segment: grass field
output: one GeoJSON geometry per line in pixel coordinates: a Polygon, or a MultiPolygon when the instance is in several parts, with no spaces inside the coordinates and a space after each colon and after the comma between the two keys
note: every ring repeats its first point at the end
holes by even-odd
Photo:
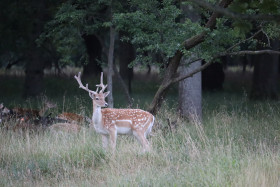
{"type": "MultiPolygon", "coordinates": [[[[149,153],[142,153],[140,145],[133,137],[122,136],[118,137],[116,153],[105,152],[101,147],[101,137],[85,126],[79,134],[55,133],[48,132],[36,133],[26,133],[20,134],[10,131],[0,130],[0,186],[150,186],[253,186],[280,186],[280,113],[279,102],[259,102],[247,100],[246,88],[238,94],[231,91],[208,93],[204,93],[203,100],[203,123],[191,122],[178,118],[176,110],[176,88],[170,91],[168,100],[164,105],[156,118],[157,122],[153,131],[153,136],[149,139],[154,149],[149,153]],[[177,125],[177,129],[168,129],[168,119],[177,125]]],[[[44,83],[48,89],[45,94],[60,106],[52,112],[70,111],[90,115],[91,105],[88,95],[79,90],[71,77],[59,80],[49,77],[44,83]]],[[[1,92],[1,100],[10,106],[20,105],[38,107],[42,104],[40,98],[32,100],[19,100],[22,78],[6,77],[4,81],[0,78],[0,88],[10,89],[11,93],[1,92]],[[2,83],[9,81],[8,85],[2,83]]],[[[134,81],[134,95],[136,107],[144,108],[151,100],[156,87],[152,82],[134,81]]],[[[115,102],[117,107],[123,106],[121,94],[116,88],[115,102]]]]}

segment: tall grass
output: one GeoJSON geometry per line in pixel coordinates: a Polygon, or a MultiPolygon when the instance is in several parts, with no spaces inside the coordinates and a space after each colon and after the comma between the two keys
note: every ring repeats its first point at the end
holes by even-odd
{"type": "Polygon", "coordinates": [[[202,123],[196,122],[191,123],[178,117],[175,108],[164,106],[157,117],[157,122],[150,140],[153,150],[149,153],[142,153],[140,146],[134,138],[125,136],[119,137],[116,151],[114,155],[102,149],[100,137],[92,130],[86,127],[78,134],[55,133],[45,132],[34,134],[28,132],[21,134],[3,130],[0,131],[0,186],[90,186],[94,185],[103,186],[238,186],[280,186],[280,180],[280,124],[280,111],[277,103],[258,103],[247,101],[246,96],[229,98],[229,95],[224,95],[224,99],[220,98],[220,94],[205,95],[204,104],[204,119],[202,123]],[[167,118],[171,123],[176,123],[177,127],[170,131],[167,118]],[[213,106],[211,102],[220,101],[213,106]]]}
{"type": "MultiPolygon", "coordinates": [[[[203,93],[203,122],[190,122],[178,117],[175,102],[177,97],[176,89],[171,89],[168,99],[156,117],[156,123],[153,129],[153,136],[149,139],[153,148],[150,153],[142,153],[140,145],[133,137],[123,136],[118,136],[116,152],[113,156],[109,151],[104,151],[101,146],[101,137],[85,125],[79,134],[55,133],[47,131],[37,133],[19,133],[0,129],[0,186],[152,186],[253,186],[280,186],[280,113],[279,102],[264,102],[248,101],[245,89],[242,95],[227,92],[203,93]]],[[[48,76],[44,83],[47,89],[45,93],[52,101],[58,103],[58,108],[51,111],[55,114],[65,111],[88,115],[91,115],[91,103],[87,93],[78,88],[73,78],[62,78],[58,80],[48,76]]],[[[0,102],[4,102],[9,107],[20,106],[31,108],[39,108],[42,104],[42,98],[24,100],[20,99],[23,87],[22,77],[6,77],[0,81],[0,102]]],[[[151,81],[142,81],[134,80],[132,96],[135,102],[135,107],[144,108],[150,103],[157,86],[151,81]]],[[[114,92],[116,107],[124,107],[125,103],[121,91],[117,88],[114,92]]],[[[95,83],[89,80],[89,85],[95,85],[95,83]]]]}

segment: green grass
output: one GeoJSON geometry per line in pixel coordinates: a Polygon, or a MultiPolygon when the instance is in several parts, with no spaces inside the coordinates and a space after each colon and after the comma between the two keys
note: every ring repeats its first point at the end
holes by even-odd
{"type": "MultiPolygon", "coordinates": [[[[36,133],[17,133],[10,131],[0,130],[0,186],[234,186],[238,187],[243,186],[280,186],[280,113],[279,102],[255,102],[248,100],[246,94],[239,94],[227,92],[204,93],[203,100],[203,124],[196,122],[191,123],[177,117],[176,105],[172,104],[176,98],[176,92],[173,88],[168,100],[164,105],[156,118],[157,122],[153,130],[153,136],[149,139],[153,148],[150,153],[142,153],[140,145],[133,137],[119,136],[117,142],[117,148],[114,155],[103,150],[101,146],[101,136],[85,126],[79,134],[55,133],[48,132],[36,133]],[[178,124],[178,129],[168,130],[167,119],[178,124]]],[[[63,79],[58,81],[48,78],[45,83],[50,90],[46,90],[46,95],[51,99],[57,102],[59,107],[53,112],[70,111],[79,113],[83,112],[90,115],[91,111],[91,103],[87,94],[80,91],[75,83],[71,83],[72,79],[63,79]]],[[[143,89],[143,82],[139,81],[134,85],[136,106],[141,108],[146,106],[150,101],[157,86],[148,81],[143,89]]],[[[13,101],[12,97],[19,97],[19,91],[11,94],[1,94],[2,100],[9,105],[16,105],[17,101],[13,101]]],[[[27,106],[38,107],[42,104],[40,98],[32,100],[18,100],[21,105],[27,106]]],[[[117,106],[122,106],[121,92],[117,90],[115,100],[117,106]]],[[[0,81],[0,85],[8,87],[0,81]]],[[[18,80],[13,83],[19,85],[18,80]]],[[[12,89],[21,89],[17,87],[12,89]]]]}

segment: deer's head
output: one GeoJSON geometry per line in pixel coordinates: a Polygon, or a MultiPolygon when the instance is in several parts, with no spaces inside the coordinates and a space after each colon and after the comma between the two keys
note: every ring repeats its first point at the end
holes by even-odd
{"type": "Polygon", "coordinates": [[[2,118],[5,117],[10,114],[11,111],[2,104],[4,103],[1,103],[0,106],[0,124],[2,122],[2,118]]]}
{"type": "Polygon", "coordinates": [[[89,90],[88,88],[88,84],[86,84],[86,86],[83,85],[81,81],[81,74],[79,71],[78,76],[75,75],[74,77],[77,81],[79,85],[79,88],[81,88],[87,91],[92,100],[94,104],[100,107],[107,107],[108,105],[105,99],[109,94],[110,93],[109,91],[104,93],[105,90],[107,86],[103,84],[103,72],[101,73],[100,84],[96,85],[97,88],[96,91],[89,90]],[[101,88],[100,92],[99,89],[99,88],[101,88]]]}
{"type": "Polygon", "coordinates": [[[2,104],[4,103],[1,103],[0,106],[0,113],[3,114],[9,114],[10,112],[11,111],[2,104]]]}

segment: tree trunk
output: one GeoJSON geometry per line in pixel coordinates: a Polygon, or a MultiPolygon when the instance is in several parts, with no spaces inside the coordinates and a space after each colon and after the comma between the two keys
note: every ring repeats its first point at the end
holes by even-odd
{"type": "MultiPolygon", "coordinates": [[[[171,59],[170,57],[169,63],[164,74],[164,77],[162,82],[154,97],[152,102],[148,109],[152,114],[156,114],[161,106],[163,100],[169,88],[172,83],[172,79],[175,75],[177,71],[181,59],[183,55],[183,54],[179,49],[171,59]]],[[[183,43],[185,50],[188,50],[196,46],[205,40],[207,33],[208,32],[204,31],[199,34],[185,40],[183,43]]],[[[205,27],[210,29],[213,30],[216,24],[216,20],[219,16],[219,14],[217,13],[213,13],[207,22],[205,26],[205,27]]],[[[231,0],[222,0],[219,4],[220,7],[226,8],[233,1],[231,0]]]]}
{"type": "Polygon", "coordinates": [[[83,76],[90,76],[94,75],[95,76],[99,75],[102,71],[102,68],[99,62],[101,59],[102,50],[102,46],[100,42],[96,36],[94,35],[88,35],[84,34],[83,37],[86,47],[88,56],[89,58],[88,64],[84,65],[83,68],[83,76]]]}
{"type": "Polygon", "coordinates": [[[108,56],[108,68],[107,77],[108,91],[110,91],[110,94],[108,96],[108,104],[110,108],[113,108],[113,82],[112,78],[113,74],[114,53],[115,35],[115,31],[112,25],[110,28],[110,42],[108,56]]]}
{"type": "Polygon", "coordinates": [[[43,1],[31,1],[30,4],[30,10],[34,14],[34,18],[32,21],[33,26],[31,31],[29,33],[29,38],[30,44],[29,42],[27,47],[26,45],[26,50],[24,55],[26,60],[25,73],[24,93],[23,94],[24,97],[31,97],[38,96],[43,90],[43,83],[44,69],[46,58],[46,56],[42,49],[37,46],[36,41],[36,40],[39,36],[43,30],[45,22],[49,19],[49,14],[48,16],[47,9],[48,9],[46,3],[43,1]]]}
{"type": "Polygon", "coordinates": [[[132,66],[130,69],[128,66],[135,58],[135,52],[133,47],[131,43],[120,41],[119,46],[119,60],[120,74],[123,79],[127,81],[127,82],[129,93],[131,93],[131,83],[133,76],[133,70],[132,66]]]}
{"type": "Polygon", "coordinates": [[[180,51],[177,51],[173,58],[170,61],[165,71],[163,79],[161,84],[157,91],[149,108],[148,107],[148,111],[152,113],[152,114],[156,114],[160,108],[165,97],[171,84],[172,84],[172,79],[175,74],[177,71],[181,59],[183,55],[180,51]]]}
{"type": "MultiPolygon", "coordinates": [[[[182,117],[187,117],[189,120],[194,121],[196,120],[201,121],[202,117],[202,93],[201,72],[199,72],[192,77],[183,80],[179,82],[179,110],[182,117]]],[[[195,22],[199,21],[200,17],[198,14],[192,11],[193,9],[190,5],[186,6],[181,4],[181,8],[183,12],[186,16],[186,18],[188,18],[195,22]]],[[[187,67],[183,65],[180,70],[179,73],[184,75],[185,74],[193,71],[201,66],[201,61],[198,61],[193,63],[188,66],[187,67]]],[[[186,62],[190,60],[186,58],[181,59],[186,62]]],[[[182,18],[182,23],[186,20],[182,18]]]]}
{"type": "Polygon", "coordinates": [[[123,90],[125,96],[127,100],[128,105],[127,107],[131,108],[133,104],[133,101],[131,97],[128,89],[125,83],[117,69],[116,65],[114,64],[113,63],[113,67],[115,75],[117,79],[123,90]]]}
{"type": "MultiPolygon", "coordinates": [[[[179,109],[181,116],[186,117],[190,120],[193,121],[197,120],[201,122],[202,116],[202,91],[201,76],[201,72],[197,73],[192,77],[183,80],[179,82],[179,109]]],[[[180,68],[180,74],[185,74],[193,71],[201,66],[201,61],[196,61],[198,62],[193,63],[189,66],[188,67],[184,66],[180,68]]]]}
{"type": "MultiPolygon", "coordinates": [[[[215,62],[201,72],[202,74],[202,89],[205,90],[211,91],[222,90],[225,77],[224,71],[223,68],[223,64],[219,62],[215,62]]],[[[203,61],[202,64],[205,64],[205,61],[203,61]]]]}
{"type": "MultiPolygon", "coordinates": [[[[278,87],[279,83],[278,79],[279,57],[279,55],[271,54],[260,54],[262,55],[257,55],[253,57],[254,66],[253,81],[251,96],[252,99],[278,99],[278,87]]],[[[279,47],[279,41],[272,41],[271,44],[272,48],[277,50],[279,47]]]]}
{"type": "Polygon", "coordinates": [[[44,68],[44,64],[43,60],[44,60],[41,56],[39,50],[37,50],[33,49],[35,50],[31,53],[30,54],[26,65],[25,72],[24,95],[23,93],[24,98],[25,97],[32,97],[37,96],[41,93],[43,92],[43,84],[44,68]]]}

